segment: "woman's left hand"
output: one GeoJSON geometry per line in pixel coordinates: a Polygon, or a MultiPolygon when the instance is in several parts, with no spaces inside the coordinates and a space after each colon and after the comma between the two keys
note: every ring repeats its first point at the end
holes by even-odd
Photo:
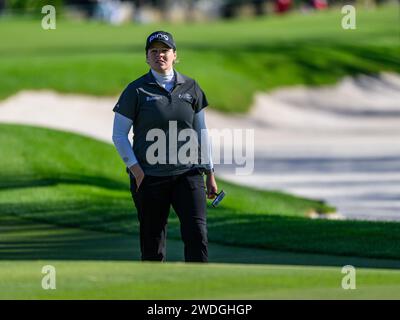
{"type": "Polygon", "coordinates": [[[215,193],[217,193],[218,189],[216,181],[213,173],[211,173],[206,175],[206,179],[207,197],[209,199],[214,199],[215,197],[215,193]]]}

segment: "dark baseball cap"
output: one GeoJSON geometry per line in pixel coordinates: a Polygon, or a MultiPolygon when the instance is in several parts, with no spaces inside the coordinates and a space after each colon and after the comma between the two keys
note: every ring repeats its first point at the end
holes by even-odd
{"type": "Polygon", "coordinates": [[[155,41],[161,42],[165,44],[169,47],[175,50],[176,50],[176,46],[172,35],[170,33],[163,31],[156,31],[149,35],[146,42],[146,48],[145,46],[146,53],[150,47],[152,43],[157,42],[155,41]]]}

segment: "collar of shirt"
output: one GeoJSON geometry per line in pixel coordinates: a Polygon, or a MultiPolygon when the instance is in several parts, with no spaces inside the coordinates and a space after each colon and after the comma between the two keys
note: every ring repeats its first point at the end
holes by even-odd
{"type": "MultiPolygon", "coordinates": [[[[146,75],[144,81],[145,83],[150,84],[158,84],[154,75],[153,74],[152,69],[150,69],[150,70],[146,75]]],[[[173,68],[174,75],[175,75],[174,79],[176,84],[182,84],[186,82],[185,77],[175,70],[173,68]]]]}
{"type": "Polygon", "coordinates": [[[151,68],[151,73],[152,73],[155,79],[159,85],[169,91],[171,91],[174,86],[175,78],[175,76],[173,68],[171,68],[169,72],[166,74],[165,75],[163,74],[158,73],[152,69],[151,68]]]}

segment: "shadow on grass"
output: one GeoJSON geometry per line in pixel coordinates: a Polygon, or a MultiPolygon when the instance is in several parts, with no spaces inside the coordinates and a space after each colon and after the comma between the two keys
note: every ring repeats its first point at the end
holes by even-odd
{"type": "MultiPolygon", "coordinates": [[[[2,215],[0,230],[0,260],[87,260],[136,261],[140,260],[139,237],[137,233],[123,233],[103,232],[52,225],[8,215],[2,215]]],[[[210,262],[219,263],[264,264],[318,266],[342,266],[350,264],[356,267],[375,268],[400,268],[400,261],[396,260],[351,257],[292,252],[287,252],[239,246],[222,245],[213,242],[209,243],[209,252],[210,262]]],[[[167,242],[167,262],[183,261],[183,245],[181,241],[170,237],[167,242]]]]}
{"type": "MultiPolygon", "coordinates": [[[[44,259],[123,260],[139,259],[138,228],[137,219],[129,193],[127,184],[106,178],[69,174],[51,174],[44,176],[23,176],[0,180],[0,189],[19,189],[7,194],[5,190],[0,202],[0,259],[44,259]],[[102,189],[120,190],[125,192],[109,193],[102,189]],[[38,187],[28,191],[24,193],[25,188],[38,187]]],[[[272,203],[266,198],[262,205],[267,207],[261,213],[246,212],[245,206],[237,211],[232,207],[224,207],[228,202],[215,209],[208,208],[208,225],[210,245],[210,260],[216,262],[318,265],[338,265],[351,264],[360,266],[383,267],[400,267],[400,223],[348,221],[324,221],[292,216],[283,216],[282,209],[269,207],[272,203]]],[[[180,240],[179,220],[172,212],[169,222],[168,257],[170,261],[182,261],[183,248],[180,240]]]]}
{"type": "MultiPolygon", "coordinates": [[[[400,224],[385,222],[313,220],[306,218],[273,214],[259,214],[236,212],[231,209],[222,206],[216,209],[208,208],[208,226],[210,242],[226,245],[259,249],[338,255],[385,259],[400,259],[400,224]]],[[[16,204],[7,204],[3,203],[0,207],[0,212],[40,223],[50,223],[65,227],[104,232],[116,232],[125,234],[138,233],[138,225],[136,215],[133,210],[132,200],[129,198],[112,201],[101,197],[93,197],[83,201],[74,200],[74,202],[62,201],[16,204]]],[[[179,223],[175,214],[171,211],[169,222],[169,236],[175,239],[180,239],[179,223]]]]}
{"type": "Polygon", "coordinates": [[[0,191],[3,189],[16,189],[38,187],[53,186],[59,184],[81,185],[88,186],[92,186],[110,189],[111,190],[127,190],[129,184],[119,182],[119,181],[103,177],[83,175],[78,175],[67,173],[61,173],[54,176],[50,174],[46,176],[40,177],[28,175],[14,175],[0,176],[0,191]]]}
{"type": "MultiPolygon", "coordinates": [[[[254,91],[265,90],[297,84],[312,85],[319,85],[333,83],[345,76],[355,76],[361,74],[375,75],[383,71],[400,72],[397,47],[393,45],[383,46],[367,45],[342,41],[335,39],[326,39],[318,37],[307,40],[281,41],[233,44],[229,42],[208,43],[203,45],[194,43],[181,43],[180,48],[186,55],[186,62],[182,66],[194,71],[192,61],[205,61],[214,66],[214,74],[223,76],[224,72],[234,73],[242,79],[236,84],[232,83],[231,96],[235,93],[234,86],[243,96],[242,106],[233,109],[229,99],[219,97],[217,107],[224,111],[248,111],[254,91]],[[248,90],[244,91],[240,84],[248,83],[248,90]],[[199,55],[205,55],[206,58],[199,59],[199,55]]],[[[99,95],[109,95],[118,94],[128,79],[118,73],[126,71],[126,59],[120,59],[112,54],[135,55],[144,54],[142,45],[119,45],[107,46],[90,44],[90,46],[74,46],[39,48],[30,50],[29,56],[38,58],[35,66],[28,65],[21,74],[21,59],[10,61],[0,67],[7,70],[12,76],[0,90],[0,95],[6,97],[19,90],[27,88],[51,88],[64,92],[84,92],[99,95]],[[116,79],[105,84],[99,83],[95,70],[107,60],[118,70],[116,79]],[[53,68],[60,68],[59,76],[51,82],[47,76],[32,78],[31,74],[41,73],[49,74],[53,68]],[[76,81],[72,84],[67,80],[76,75],[75,69],[89,74],[89,78],[85,76],[86,82],[76,81]],[[18,76],[18,89],[14,87],[18,76]],[[28,72],[33,68],[35,72],[28,72]]],[[[218,90],[210,79],[208,69],[207,65],[199,70],[196,76],[205,83],[210,82],[208,89],[214,88],[215,95],[223,95],[223,86],[218,90]]],[[[14,51],[0,54],[6,58],[10,56],[14,58],[20,54],[14,51]]],[[[138,68],[132,72],[139,72],[138,68]]]]}
{"type": "Polygon", "coordinates": [[[184,49],[199,52],[211,53],[217,52],[233,63],[231,67],[242,71],[244,75],[252,74],[255,78],[260,69],[269,70],[279,68],[284,70],[288,63],[297,66],[302,78],[302,84],[309,85],[319,85],[325,83],[332,83],[345,76],[355,76],[361,74],[367,74],[378,77],[380,72],[386,70],[400,71],[400,60],[398,56],[398,50],[397,46],[381,47],[370,44],[352,44],[338,41],[334,42],[319,38],[319,39],[290,42],[284,41],[272,43],[242,44],[238,46],[224,44],[211,46],[207,45],[183,45],[184,49]],[[249,57],[256,57],[259,61],[255,68],[249,57]]]}

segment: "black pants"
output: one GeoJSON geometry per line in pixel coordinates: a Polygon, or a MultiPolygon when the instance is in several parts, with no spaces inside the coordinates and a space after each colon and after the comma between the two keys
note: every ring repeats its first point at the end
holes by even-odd
{"type": "Polygon", "coordinates": [[[140,240],[141,252],[143,261],[164,261],[166,257],[166,238],[168,217],[171,204],[177,214],[180,221],[181,233],[182,239],[184,243],[184,254],[186,262],[208,262],[208,247],[206,217],[206,196],[203,175],[197,170],[192,170],[183,174],[174,176],[159,177],[146,175],[138,190],[136,190],[136,181],[132,174],[130,174],[131,187],[131,192],[138,214],[138,218],[140,225],[140,240]]]}

